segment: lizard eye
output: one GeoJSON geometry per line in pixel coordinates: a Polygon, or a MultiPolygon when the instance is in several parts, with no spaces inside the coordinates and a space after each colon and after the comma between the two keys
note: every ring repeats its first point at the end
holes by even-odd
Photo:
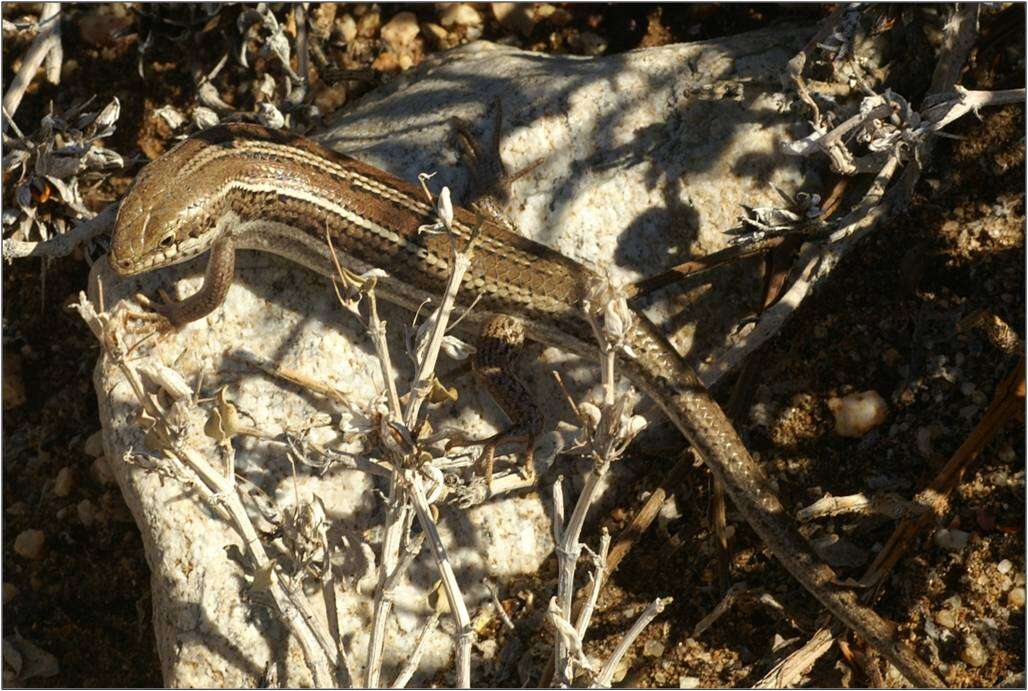
{"type": "Polygon", "coordinates": [[[169,234],[162,238],[160,242],[160,245],[165,248],[170,248],[174,243],[174,236],[169,234]]]}

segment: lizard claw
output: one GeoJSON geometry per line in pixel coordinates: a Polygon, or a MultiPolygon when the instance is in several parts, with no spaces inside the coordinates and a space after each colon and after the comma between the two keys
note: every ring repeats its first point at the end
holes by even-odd
{"type": "Polygon", "coordinates": [[[505,430],[484,439],[472,439],[454,430],[451,438],[445,445],[446,451],[456,448],[478,445],[482,445],[483,449],[474,463],[475,475],[483,477],[485,481],[487,497],[492,495],[492,483],[496,450],[502,443],[515,443],[519,445],[524,445],[524,453],[523,462],[516,464],[529,482],[534,478],[534,437],[525,435],[522,430],[505,430]]]}
{"type": "Polygon", "coordinates": [[[157,334],[165,334],[174,331],[174,325],[166,314],[166,310],[172,302],[164,291],[160,291],[163,303],[154,302],[147,296],[140,293],[134,297],[144,310],[127,310],[123,311],[125,330],[130,333],[157,334]]]}

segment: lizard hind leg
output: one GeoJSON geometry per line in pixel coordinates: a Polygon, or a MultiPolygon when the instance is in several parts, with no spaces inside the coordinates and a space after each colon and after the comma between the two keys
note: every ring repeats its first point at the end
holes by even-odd
{"type": "Polygon", "coordinates": [[[484,445],[476,465],[486,480],[487,486],[491,492],[492,471],[496,448],[505,443],[523,444],[525,451],[525,468],[530,477],[534,471],[533,448],[543,426],[543,417],[538,406],[524,383],[515,371],[525,344],[525,330],[521,320],[500,314],[487,320],[481,327],[472,362],[472,368],[476,382],[485,389],[510,420],[510,425],[491,437],[477,440],[455,440],[450,446],[484,445]]]}

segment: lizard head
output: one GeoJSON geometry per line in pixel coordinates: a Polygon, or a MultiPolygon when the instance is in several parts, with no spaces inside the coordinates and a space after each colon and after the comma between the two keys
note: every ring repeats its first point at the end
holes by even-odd
{"type": "Polygon", "coordinates": [[[116,216],[109,262],[116,273],[127,276],[182,262],[206,252],[221,231],[211,210],[217,198],[217,185],[204,184],[203,171],[197,167],[197,154],[207,145],[199,139],[187,139],[147,165],[139,174],[132,188],[123,200],[116,216]]]}

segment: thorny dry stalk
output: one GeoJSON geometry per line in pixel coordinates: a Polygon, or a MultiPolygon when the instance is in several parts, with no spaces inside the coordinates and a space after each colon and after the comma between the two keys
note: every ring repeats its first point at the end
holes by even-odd
{"type": "Polygon", "coordinates": [[[10,260],[28,257],[60,257],[69,255],[80,245],[109,232],[113,228],[118,206],[115,202],[107,206],[96,216],[77,223],[72,230],[64,234],[55,236],[48,240],[39,242],[31,241],[22,241],[6,238],[2,241],[2,254],[4,259],[10,260]]]}
{"type": "Polygon", "coordinates": [[[650,622],[663,611],[666,606],[671,603],[672,598],[657,598],[645,609],[622,639],[603,666],[592,685],[593,688],[610,688],[615,669],[632,644],[650,622]]]}
{"type": "MultiPolygon", "coordinates": [[[[441,476],[425,463],[427,455],[416,442],[415,426],[420,408],[431,389],[435,366],[462,278],[470,265],[470,246],[459,252],[454,244],[454,271],[439,307],[430,318],[406,409],[402,409],[385,335],[386,325],[379,317],[373,288],[378,275],[352,277],[339,267],[340,279],[345,283],[361,282],[371,310],[368,325],[386,386],[389,409],[380,419],[380,434],[390,460],[390,492],[364,685],[379,686],[386,625],[397,585],[427,539],[436,562],[442,586],[455,622],[455,642],[458,686],[469,687],[472,634],[470,618],[452,566],[436,526],[431,504],[440,495],[441,476]],[[423,533],[410,537],[411,521],[416,514],[423,533]],[[426,491],[424,472],[429,472],[433,489],[426,491]]],[[[294,523],[307,516],[314,548],[322,551],[322,565],[313,569],[325,594],[329,631],[312,612],[297,577],[290,577],[269,557],[240,500],[233,470],[219,474],[201,454],[183,444],[187,406],[196,404],[196,396],[172,369],[156,367],[150,377],[165,381],[176,397],[170,412],[163,409],[156,397],[147,394],[140,376],[127,357],[121,337],[106,313],[97,315],[84,295],[78,309],[95,333],[109,359],[123,372],[150,421],[148,440],[157,439],[170,469],[164,470],[198,490],[240,534],[251,560],[256,592],[268,592],[279,613],[301,645],[316,686],[348,685],[360,682],[352,675],[350,661],[342,642],[326,521],[319,499],[291,510],[294,523]]],[[[235,412],[223,399],[212,418],[226,467],[235,468],[231,435],[240,431],[235,412]]],[[[432,615],[397,682],[403,684],[414,674],[428,637],[438,622],[438,614],[432,615]]],[[[302,461],[308,449],[306,440],[287,435],[285,448],[302,461]]],[[[438,212],[447,227],[453,212],[444,201],[438,212]]]]}
{"type": "Polygon", "coordinates": [[[600,549],[593,557],[594,571],[591,577],[589,594],[585,604],[582,608],[576,621],[575,627],[580,637],[584,637],[586,631],[591,621],[592,614],[596,607],[601,589],[608,574],[606,566],[611,542],[611,537],[607,529],[603,527],[601,535],[600,549]]]}
{"type": "MultiPolygon", "coordinates": [[[[572,451],[577,450],[593,462],[569,519],[564,524],[563,484],[559,478],[553,487],[555,549],[558,560],[558,592],[549,609],[549,618],[555,629],[554,675],[560,687],[569,687],[574,681],[576,665],[589,674],[595,670],[583,650],[583,642],[602,583],[611,539],[604,530],[599,555],[592,554],[596,567],[588,601],[580,613],[576,623],[572,624],[575,568],[584,546],[580,538],[587,514],[598,495],[611,463],[617,460],[645,425],[643,418],[633,415],[628,393],[618,397],[615,365],[619,352],[633,356],[625,344],[625,337],[634,326],[634,315],[629,309],[623,294],[615,289],[607,279],[594,284],[586,301],[586,313],[598,342],[603,398],[600,407],[588,402],[577,405],[568,397],[569,405],[578,417],[581,428],[580,436],[572,451]]],[[[630,642],[621,641],[626,650],[630,642]]]]}
{"type": "MultiPolygon", "coordinates": [[[[392,591],[385,588],[385,584],[396,567],[409,505],[400,486],[399,474],[394,470],[390,478],[387,496],[385,530],[379,562],[379,578],[375,594],[371,634],[369,639],[364,686],[375,687],[379,685],[385,638],[385,629],[392,606],[392,591]]],[[[386,340],[385,324],[379,318],[373,288],[368,291],[370,316],[369,330],[389,396],[391,414],[396,420],[401,416],[399,398],[395,388],[395,380],[386,340]]]]}
{"type": "Polygon", "coordinates": [[[23,96],[40,66],[46,61],[46,79],[53,84],[58,84],[60,80],[62,59],[60,3],[43,3],[39,23],[39,30],[22,59],[20,68],[12,80],[2,99],[3,115],[2,132],[6,134],[9,125],[20,105],[23,96]]]}
{"type": "Polygon", "coordinates": [[[434,632],[437,626],[441,615],[436,610],[425,623],[412,651],[403,667],[398,674],[391,687],[395,689],[405,688],[419,667],[421,658],[423,654],[429,635],[434,632]]]}
{"type": "MultiPolygon", "coordinates": [[[[408,531],[408,513],[413,510],[432,551],[455,626],[455,644],[458,687],[469,687],[472,636],[470,617],[454,572],[431,511],[429,497],[425,489],[423,472],[431,472],[431,455],[418,444],[421,407],[431,391],[435,375],[435,368],[462,280],[470,265],[474,239],[467,247],[458,248],[450,227],[453,218],[448,189],[444,188],[436,206],[439,222],[423,231],[450,233],[453,260],[452,271],[440,303],[427,320],[427,333],[416,349],[416,370],[404,409],[395,386],[396,378],[385,337],[386,329],[378,314],[374,291],[374,275],[362,291],[368,296],[369,316],[368,326],[379,362],[389,401],[389,412],[380,419],[380,435],[394,469],[387,498],[387,508],[364,683],[368,687],[379,687],[388,618],[392,608],[393,588],[418,551],[408,549],[409,558],[400,560],[399,554],[408,531]]],[[[352,283],[354,279],[336,261],[339,278],[342,283],[352,283]]],[[[441,475],[436,471],[433,484],[440,485],[441,475]]]]}
{"type": "Polygon", "coordinates": [[[174,401],[170,406],[163,406],[158,396],[148,391],[122,340],[118,328],[106,312],[98,313],[83,292],[75,307],[101,345],[106,358],[118,368],[129,384],[144,413],[143,419],[148,423],[146,438],[148,447],[159,452],[164,471],[195,489],[227,519],[240,536],[250,562],[251,571],[254,577],[253,590],[267,593],[282,619],[299,642],[316,685],[324,687],[347,683],[337,646],[312,610],[300,585],[285,575],[266,551],[260,537],[240,499],[234,475],[225,474],[215,469],[206,458],[188,443],[190,410],[196,403],[196,394],[171,371],[162,372],[162,379],[169,382],[163,388],[174,401]]]}

